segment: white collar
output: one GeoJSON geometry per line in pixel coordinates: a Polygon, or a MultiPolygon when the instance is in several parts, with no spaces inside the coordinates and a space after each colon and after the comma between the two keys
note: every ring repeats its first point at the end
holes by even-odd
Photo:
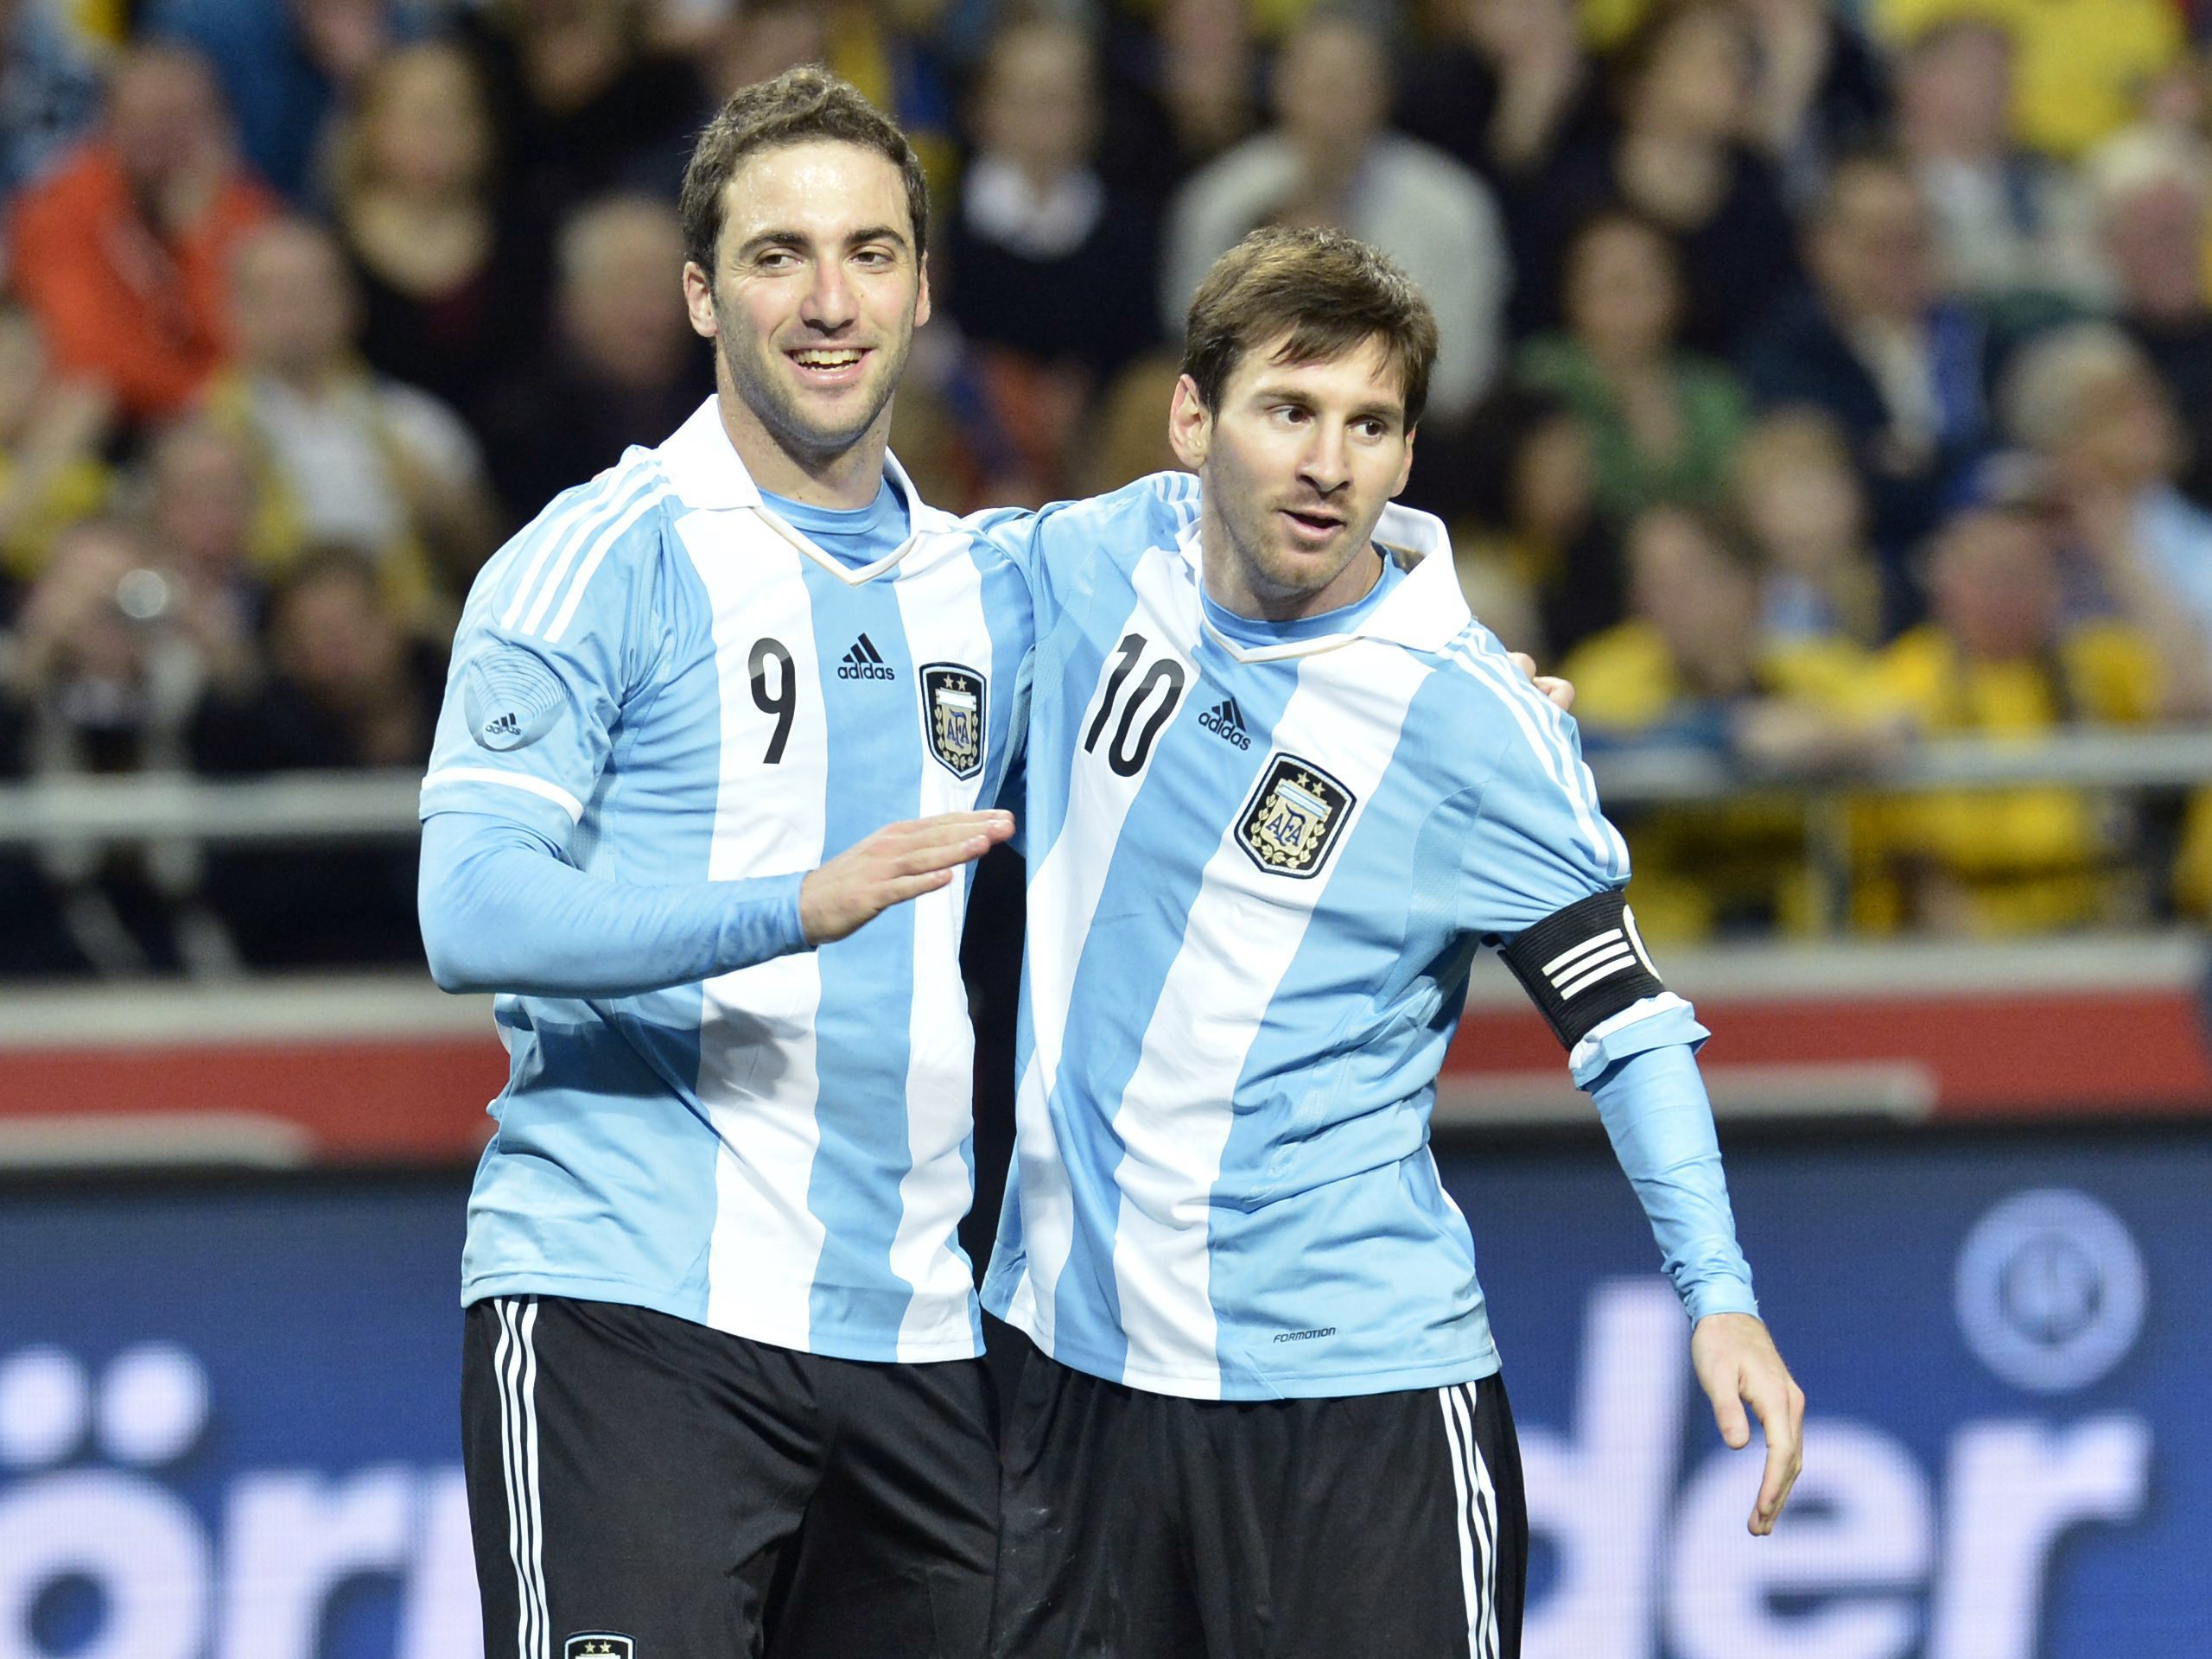
{"type": "MultiPolygon", "coordinates": [[[[1267,661],[1316,653],[1370,638],[1424,652],[1440,652],[1473,620],[1459,585],[1447,533],[1442,521],[1424,512],[1393,505],[1386,506],[1375,531],[1373,543],[1407,573],[1405,580],[1347,631],[1268,646],[1253,646],[1233,639],[1206,622],[1207,632],[1239,661],[1267,661]]],[[[1178,537],[1178,548],[1194,583],[1203,588],[1200,518],[1196,516],[1178,537]]]]}
{"type": "Polygon", "coordinates": [[[793,546],[851,584],[864,582],[898,564],[925,537],[957,526],[957,518],[925,503],[900,461],[886,449],[884,472],[907,504],[910,533],[904,542],[881,559],[855,569],[830,556],[766,506],[758,486],[731,442],[721,421],[717,397],[710,396],[655,453],[671,487],[685,506],[700,512],[750,508],[793,546]]]}
{"type": "MultiPolygon", "coordinates": [[[[656,451],[662,470],[676,494],[690,508],[709,511],[762,506],[762,493],[729,439],[721,420],[717,396],[710,395],[656,451]]],[[[938,531],[958,522],[955,517],[925,504],[897,456],[886,450],[885,472],[906,500],[915,531],[938,531]]]]}

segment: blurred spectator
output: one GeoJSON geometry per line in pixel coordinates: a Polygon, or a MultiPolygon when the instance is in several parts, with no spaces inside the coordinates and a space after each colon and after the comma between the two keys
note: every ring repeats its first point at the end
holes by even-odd
{"type": "Polygon", "coordinates": [[[1405,61],[1397,106],[1398,123],[1410,136],[1436,146],[1475,172],[1496,192],[1502,211],[1514,282],[1508,309],[1517,333],[1551,315],[1552,295],[1528,292],[1535,273],[1550,269],[1558,251],[1544,240],[1553,232],[1542,196],[1561,155],[1598,152],[1612,130],[1595,65],[1584,48],[1573,0],[1444,0],[1440,11],[1441,40],[1421,44],[1405,61]]]}
{"type": "MultiPolygon", "coordinates": [[[[25,715],[24,763],[31,776],[167,771],[181,767],[187,756],[182,732],[203,681],[200,658],[168,610],[173,590],[158,569],[158,556],[141,529],[125,519],[102,517],[79,521],[57,536],[50,562],[23,601],[4,676],[25,715]]],[[[126,852],[89,842],[48,843],[39,853],[41,870],[58,899],[60,924],[74,956],[102,974],[125,974],[181,965],[220,969],[231,961],[227,939],[193,899],[200,868],[196,849],[188,844],[156,843],[126,852]]]]}
{"type": "Polygon", "coordinates": [[[2179,55],[2184,46],[2183,20],[2174,0],[1876,0],[1872,10],[1878,28],[1892,41],[1911,41],[1932,24],[1961,16],[1994,21],[2012,37],[2018,64],[2014,128],[2022,142],[2059,158],[2074,159],[2133,119],[2139,96],[2179,55]]]}
{"type": "Polygon", "coordinates": [[[1373,242],[1395,257],[1423,289],[1437,315],[1442,341],[1430,388],[1429,417],[1446,424],[1465,416],[1492,378],[1498,362],[1501,315],[1509,276],[1502,224],[1490,194],[1476,177],[1436,149],[1386,130],[1390,98],[1389,67],[1380,39],[1348,16],[1323,10],[1298,29],[1281,50],[1273,82],[1277,127],[1235,148],[1192,177],[1174,200],[1167,234],[1162,300],[1171,327],[1179,327],[1191,295],[1212,262],[1250,230],[1262,224],[1330,223],[1373,242]]]}
{"type": "Polygon", "coordinates": [[[391,0],[147,0],[140,13],[140,26],[148,35],[188,42],[206,55],[216,70],[238,124],[244,148],[258,175],[296,201],[308,202],[320,194],[316,173],[332,118],[356,92],[360,79],[397,35],[406,33],[428,7],[391,0]]]}
{"type": "Polygon", "coordinates": [[[98,382],[53,377],[35,319],[20,308],[0,302],[0,567],[28,578],[42,568],[52,537],[64,524],[97,511],[105,500],[111,481],[99,452],[112,416],[112,399],[98,382]]]}
{"type": "Polygon", "coordinates": [[[672,197],[680,171],[670,171],[684,136],[698,121],[707,99],[691,61],[655,49],[647,38],[643,0],[486,0],[460,16],[456,35],[478,65],[498,137],[498,151],[509,161],[512,203],[528,225],[554,226],[584,200],[639,182],[642,173],[672,197]]]}
{"type": "Polygon", "coordinates": [[[2171,399],[2146,356],[2126,335],[2105,324],[2083,324],[2056,332],[2024,348],[2002,388],[2005,421],[2015,438],[2033,447],[2046,461],[2066,547],[2093,567],[2100,600],[2127,618],[2159,652],[2167,715],[2200,715],[2212,710],[2205,664],[2212,654],[2212,513],[2187,500],[2173,485],[2186,452],[2186,440],[2171,399]]]}
{"type": "Polygon", "coordinates": [[[254,673],[266,607],[266,587],[257,569],[278,550],[257,549],[253,539],[261,524],[252,453],[245,439],[204,417],[187,417],[163,429],[154,442],[148,461],[148,518],[161,573],[171,583],[168,613],[200,653],[203,674],[209,682],[226,686],[242,683],[254,673]]]}
{"type": "Polygon", "coordinates": [[[16,622],[11,673],[19,695],[33,712],[29,752],[34,770],[41,772],[113,772],[170,768],[182,764],[181,721],[201,683],[200,660],[168,613],[169,590],[156,569],[159,556],[143,531],[126,518],[95,516],[73,524],[57,536],[50,564],[28,591],[16,622]]]}
{"type": "MultiPolygon", "coordinates": [[[[2033,736],[2072,726],[2125,724],[2155,717],[2164,694],[2157,652],[2138,632],[2109,619],[2067,624],[2054,527],[2037,512],[2002,505],[1968,508],[1944,526],[1929,555],[1930,620],[1897,640],[1876,662],[1875,691],[1924,735],[2033,736]]],[[[2127,919],[2140,909],[2115,871],[2126,828],[2098,798],[2083,791],[2052,786],[1913,796],[1867,802],[1854,829],[1855,855],[1862,868],[1854,906],[1861,925],[1886,931],[1905,923],[1944,932],[1999,933],[2127,919]]]]}
{"type": "Polygon", "coordinates": [[[2087,195],[2072,169],[2015,143],[2011,136],[2012,49],[2010,35],[1986,20],[1965,16],[1932,25],[1904,50],[1901,64],[1898,136],[1932,212],[1946,277],[1951,288],[1971,297],[1991,301],[2022,294],[2062,295],[2086,303],[2100,298],[2105,283],[2094,248],[2087,195]]]}
{"type": "Polygon", "coordinates": [[[1411,54],[1401,78],[1396,118],[1404,131],[1452,156],[1498,190],[1510,219],[1517,204],[1516,190],[1536,176],[1561,149],[1602,142],[1608,123],[1593,64],[1584,49],[1573,0],[1445,0],[1436,9],[1442,38],[1422,43],[1411,54]]]}
{"type": "MultiPolygon", "coordinates": [[[[694,54],[709,100],[698,112],[701,121],[737,89],[804,63],[817,62],[851,83],[899,124],[922,166],[934,200],[949,199],[958,171],[953,99],[936,47],[945,24],[944,0],[744,0],[730,6],[719,28],[700,31],[694,54]]],[[[691,132],[678,128],[661,159],[649,169],[632,169],[624,177],[631,187],[674,191],[690,148],[691,132]]]]}
{"type": "Polygon", "coordinates": [[[1073,363],[1103,381],[1157,340],[1157,253],[1152,226],[1135,205],[1109,192],[1092,167],[1098,116],[1097,68],[1087,38],[1072,26],[1040,21],[1012,25],[998,33],[984,60],[972,111],[976,148],[963,179],[959,205],[948,230],[950,310],[969,341],[1007,347],[1039,364],[1073,363]]]}
{"type": "Polygon", "coordinates": [[[91,64],[54,7],[44,0],[0,0],[0,204],[40,175],[79,137],[96,115],[99,82],[91,64]]]}
{"type": "Polygon", "coordinates": [[[1777,645],[1863,649],[1880,644],[1885,607],[1882,569],[1867,540],[1868,518],[1865,496],[1842,434],[1833,421],[1813,409],[1796,408],[1777,410],[1760,420],[1739,445],[1734,458],[1734,508],[1761,560],[1761,625],[1764,636],[1777,645]]]}
{"type": "Polygon", "coordinates": [[[496,541],[498,521],[476,442],[453,411],[423,392],[369,372],[358,355],[359,309],[349,276],[333,235],[307,220],[273,223],[248,238],[232,259],[232,293],[241,351],[238,366],[211,388],[207,408],[219,423],[251,442],[270,536],[296,550],[309,543],[334,541],[366,550],[376,558],[399,613],[434,626],[449,595],[462,592],[496,541]]]}
{"type": "Polygon", "coordinates": [[[2123,135],[2100,150],[2087,167],[2102,232],[2103,248],[2117,290],[2117,321],[2148,354],[2175,401],[2184,427],[2195,440],[2183,483],[2199,501],[2212,505],[2212,304],[2208,304],[2204,264],[2212,176],[2203,151],[2169,135],[2145,132],[2123,135]]]}
{"type": "Polygon", "coordinates": [[[1163,201],[1195,171],[1252,135],[1260,120],[1262,76],[1244,0],[1160,0],[1155,16],[1140,19],[1122,14],[1109,17],[1106,38],[1107,99],[1099,167],[1109,185],[1131,195],[1163,201]]]}
{"type": "Polygon", "coordinates": [[[1562,397],[1588,432],[1596,506],[1617,527],[1659,502],[1710,505],[1724,493],[1729,458],[1747,423],[1746,401],[1732,374],[1719,363],[1679,350],[1676,341],[1686,300],[1677,250],[1662,229],[1632,213],[1615,208],[1586,220],[1567,250],[1563,299],[1567,333],[1538,338],[1523,347],[1515,364],[1519,379],[1562,397]]]}
{"type": "Polygon", "coordinates": [[[1806,404],[1828,413],[1847,433],[1869,493],[1875,543],[1893,568],[1934,524],[1947,490],[1980,450],[1987,435],[1987,343],[1981,322],[1940,288],[1929,215],[1910,169],[1899,159],[1870,153],[1840,163],[1810,225],[1808,242],[1817,293],[1783,309],[1747,346],[1743,365],[1753,394],[1763,404],[1806,404]]]}
{"type": "Polygon", "coordinates": [[[230,124],[207,66],[195,53],[170,45],[129,48],[117,60],[108,88],[104,129],[55,171],[16,199],[10,237],[14,283],[42,322],[56,365],[64,373],[96,376],[112,390],[133,421],[174,412],[194,397],[228,356],[232,340],[224,304],[226,263],[232,249],[275,209],[275,200],[236,162],[230,124]]]}
{"type": "Polygon", "coordinates": [[[1452,477],[1463,488],[1454,498],[1426,504],[1450,517],[1462,588],[1471,607],[1496,606],[1502,590],[1516,596],[1504,601],[1536,613],[1526,641],[1515,641],[1520,649],[1561,653],[1621,618],[1624,588],[1615,537],[1607,533],[1594,508],[1591,446],[1587,432],[1562,398],[1510,385],[1485,399],[1462,436],[1442,454],[1430,452],[1422,464],[1452,477]]]}
{"type": "MultiPolygon", "coordinates": [[[[442,652],[410,632],[386,603],[374,564],[342,548],[311,550],[287,575],[272,599],[269,677],[259,684],[204,702],[193,719],[189,741],[195,766],[219,777],[332,767],[422,767],[427,761],[445,677],[442,652]]],[[[412,842],[362,849],[263,850],[211,859],[207,888],[247,961],[255,966],[416,960],[421,951],[414,918],[416,858],[412,842]]]]}
{"type": "Polygon", "coordinates": [[[985,58],[972,111],[978,150],[966,170],[947,238],[949,309],[978,356],[979,380],[1000,429],[1018,437],[1028,472],[1048,494],[1065,493],[1065,465],[1078,419],[1096,388],[1157,339],[1158,256],[1153,224],[1136,204],[1111,194],[1090,166],[1097,117],[1096,69],[1087,38],[1071,26],[1042,21],[1014,25],[1000,32],[985,58]]]}
{"type": "Polygon", "coordinates": [[[585,207],[563,226],[558,241],[555,338],[487,399],[483,429],[489,465],[512,524],[525,522],[556,495],[614,463],[627,445],[657,442],[680,425],[713,390],[712,360],[690,327],[679,283],[684,253],[675,210],[649,196],[616,196],[585,207]]]}
{"type": "Polygon", "coordinates": [[[334,156],[335,223],[353,269],[362,307],[361,350],[372,368],[465,410],[537,343],[543,325],[542,262],[532,243],[495,204],[493,133],[474,69],[467,55],[450,44],[426,43],[399,48],[383,58],[364,76],[357,105],[337,142],[334,156]]]}
{"type": "MultiPolygon", "coordinates": [[[[1834,766],[1866,756],[1882,747],[1887,730],[1853,708],[1851,665],[1840,675],[1832,652],[1768,640],[1762,632],[1759,572],[1754,551],[1711,518],[1671,506],[1650,509],[1630,526],[1624,549],[1630,575],[1630,617],[1570,652],[1560,671],[1577,684],[1576,718],[1593,750],[1630,745],[1707,751],[1753,766],[1834,766]]],[[[1751,799],[1626,815],[1623,826],[1637,874],[1637,915],[1648,935],[1674,938],[1701,937],[1717,929],[1803,918],[1802,809],[1791,802],[1751,799]]]]}
{"type": "Polygon", "coordinates": [[[1796,196],[1812,194],[1834,156],[1869,142],[1887,129],[1892,111],[1887,65],[1847,9],[1826,0],[1734,0],[1751,32],[1756,67],[1749,132],[1751,139],[1782,165],[1796,196]]]}
{"type": "Polygon", "coordinates": [[[1778,169],[1747,142],[1754,123],[1752,36],[1732,0],[1689,0],[1655,10],[1623,44],[1611,67],[1620,128],[1610,143],[1564,157],[1527,197],[1527,245],[1535,251],[1516,296],[1516,324],[1550,327],[1555,319],[1566,247],[1582,220],[1605,206],[1625,204],[1664,226],[1680,241],[1688,286],[1682,337],[1693,347],[1721,355],[1798,279],[1796,232],[1784,203],[1778,169]]]}

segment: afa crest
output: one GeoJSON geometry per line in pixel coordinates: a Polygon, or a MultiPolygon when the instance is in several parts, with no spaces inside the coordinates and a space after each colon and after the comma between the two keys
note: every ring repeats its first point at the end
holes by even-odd
{"type": "Polygon", "coordinates": [[[635,1659],[633,1641],[630,1637],[609,1632],[594,1632],[569,1636],[564,1644],[563,1659],[635,1659]]]}
{"type": "Polygon", "coordinates": [[[976,776],[982,769],[984,757],[987,710],[987,681],[981,672],[958,664],[940,663],[924,665],[919,673],[925,736],[931,754],[956,777],[963,780],[976,776]]]}
{"type": "Polygon", "coordinates": [[[1294,756],[1280,753],[1273,758],[1241,816],[1236,832],[1238,842],[1262,871],[1300,879],[1312,878],[1321,868],[1357,801],[1345,786],[1314,764],[1294,756]]]}

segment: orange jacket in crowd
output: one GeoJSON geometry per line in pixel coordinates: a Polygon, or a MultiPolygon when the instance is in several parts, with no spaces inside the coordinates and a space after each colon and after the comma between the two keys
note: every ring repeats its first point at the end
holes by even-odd
{"type": "Polygon", "coordinates": [[[236,171],[219,185],[206,211],[177,237],[164,241],[131,198],[119,161],[110,145],[94,140],[48,178],[19,195],[9,235],[15,286],[41,323],[57,370],[99,377],[115,390],[125,415],[134,420],[168,415],[185,406],[228,356],[231,342],[226,315],[226,261],[235,243],[279,208],[273,193],[236,171]]]}

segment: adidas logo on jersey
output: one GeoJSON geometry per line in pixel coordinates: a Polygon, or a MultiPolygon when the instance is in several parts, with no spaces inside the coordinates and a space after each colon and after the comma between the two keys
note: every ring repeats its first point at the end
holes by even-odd
{"type": "Polygon", "coordinates": [[[1202,728],[1217,734],[1241,750],[1249,750],[1251,739],[1233,696],[1200,715],[1198,722],[1202,728]]]}
{"type": "Polygon", "coordinates": [[[836,672],[839,679],[894,681],[897,677],[895,670],[887,664],[875,646],[863,632],[840,661],[836,672]]]}

